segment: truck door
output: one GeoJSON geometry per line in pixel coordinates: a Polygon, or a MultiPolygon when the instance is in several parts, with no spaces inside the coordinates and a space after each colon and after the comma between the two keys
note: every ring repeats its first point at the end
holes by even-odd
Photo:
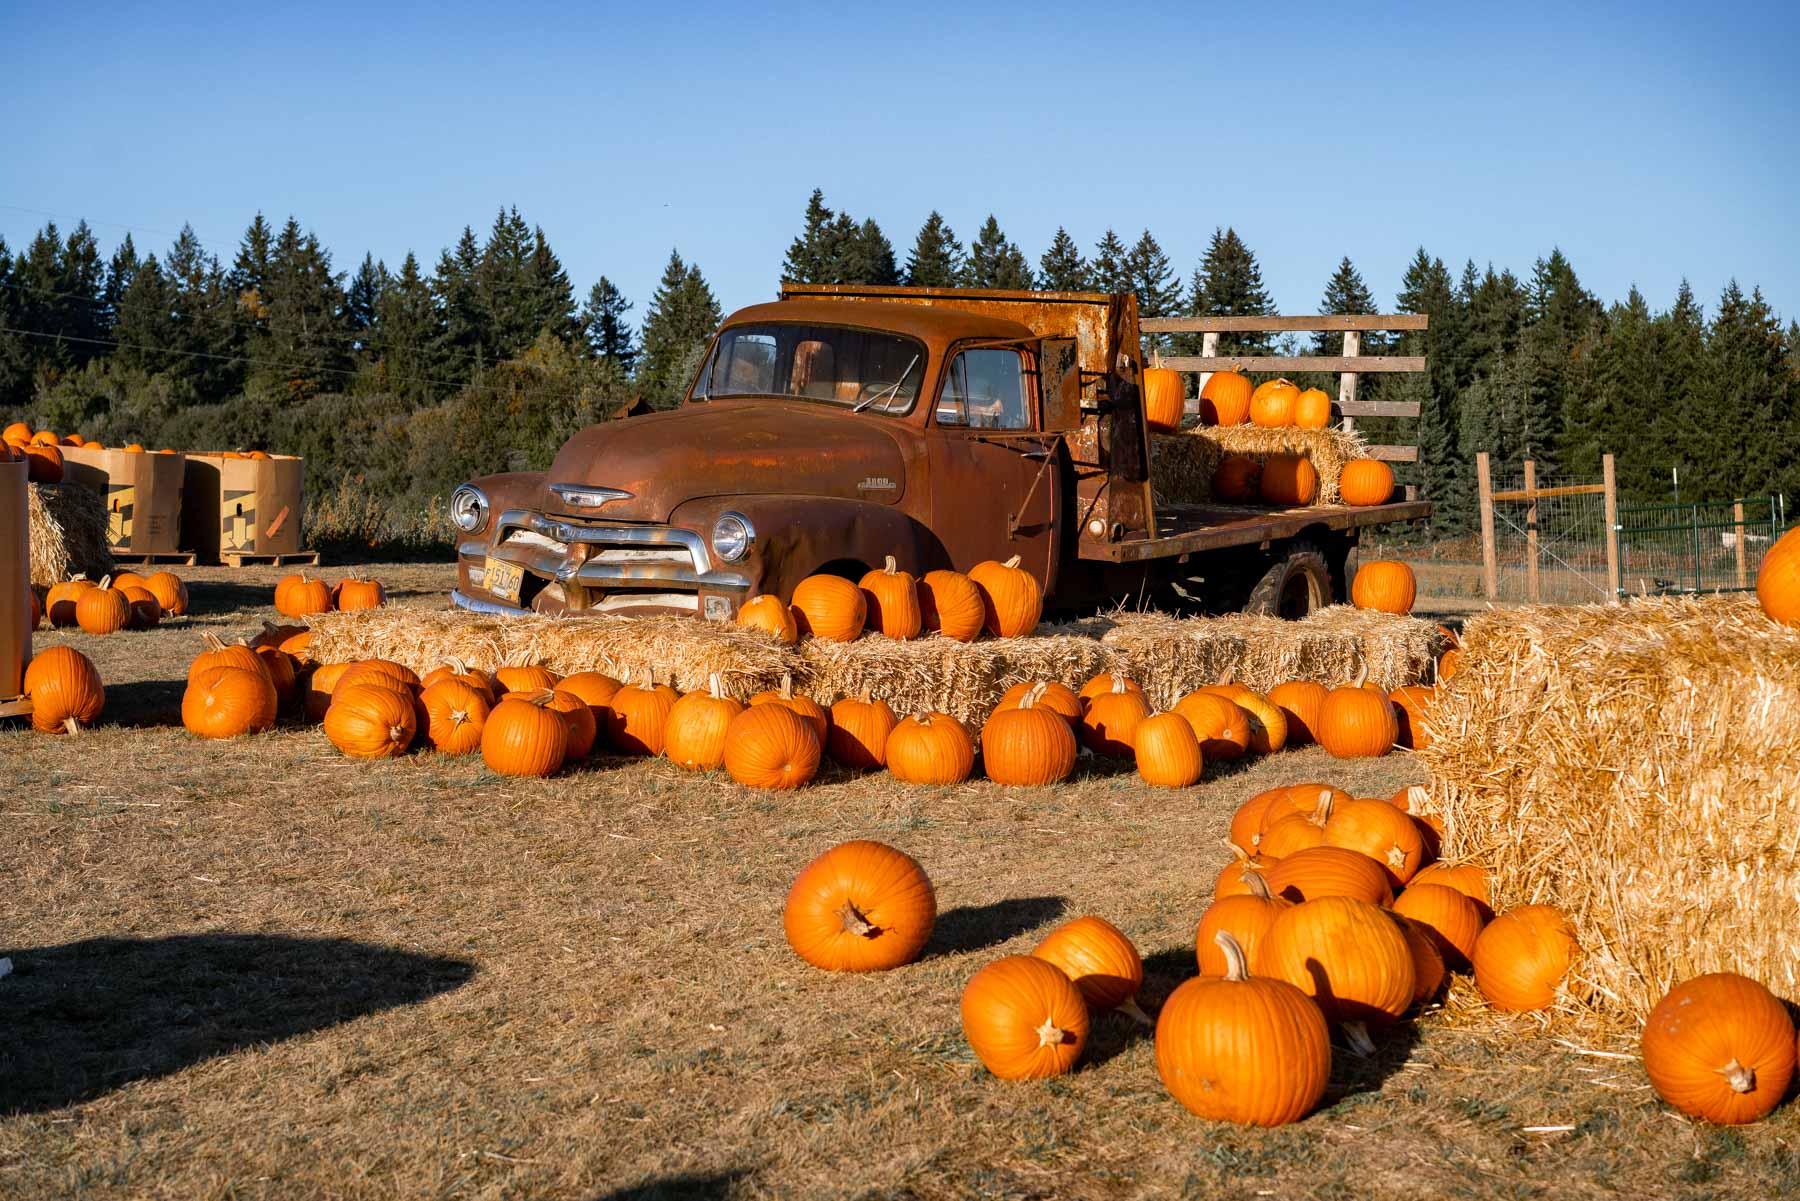
{"type": "Polygon", "coordinates": [[[932,501],[932,525],[957,570],[965,571],[985,559],[1005,560],[1016,555],[1048,591],[1054,580],[1058,551],[1057,522],[1063,485],[1059,436],[1043,432],[1035,354],[1017,347],[976,346],[954,352],[934,404],[927,438],[932,501]]]}

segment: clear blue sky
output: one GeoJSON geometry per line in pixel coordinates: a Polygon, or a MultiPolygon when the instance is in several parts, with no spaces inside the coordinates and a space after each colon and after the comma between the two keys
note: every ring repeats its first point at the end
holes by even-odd
{"type": "Polygon", "coordinates": [[[185,220],[226,260],[254,211],[299,217],[350,271],[366,249],[396,267],[409,248],[428,266],[466,223],[483,232],[503,204],[543,227],[581,293],[604,272],[643,308],[672,246],[702,267],[726,309],[770,297],[810,189],[822,186],[831,205],[878,220],[903,256],[927,211],[938,207],[966,242],[990,210],[1035,263],[1059,223],[1087,250],[1109,224],[1129,241],[1149,226],[1186,279],[1216,225],[1234,225],[1256,253],[1282,310],[1311,312],[1338,257],[1350,254],[1386,307],[1413,249],[1528,272],[1533,260],[1560,244],[1589,288],[1611,301],[1636,283],[1662,308],[1685,274],[1710,310],[1727,278],[1760,285],[1784,317],[1800,316],[1800,28],[1791,4],[1613,5],[930,4],[604,4],[36,5],[0,0],[7,66],[0,231],[16,249],[50,214],[87,217],[108,249],[131,226],[140,249],[162,251],[185,220]]]}

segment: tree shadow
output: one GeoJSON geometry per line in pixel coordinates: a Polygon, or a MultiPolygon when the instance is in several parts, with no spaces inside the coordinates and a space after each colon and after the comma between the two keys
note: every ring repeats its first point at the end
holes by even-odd
{"type": "Polygon", "coordinates": [[[738,1185],[746,1181],[751,1174],[749,1169],[735,1168],[715,1173],[690,1173],[650,1179],[596,1196],[592,1201],[722,1201],[738,1192],[738,1185]]]}
{"type": "Polygon", "coordinates": [[[1067,907],[1067,898],[1060,896],[1038,896],[1009,899],[981,906],[959,906],[939,914],[925,953],[938,955],[977,951],[994,946],[1061,916],[1067,907]]]}
{"type": "Polygon", "coordinates": [[[242,1048],[308,1033],[398,1006],[420,1002],[463,985],[476,972],[473,963],[343,940],[220,932],[144,939],[108,938],[9,951],[15,971],[0,984],[9,1036],[0,1043],[0,1114],[42,1112],[94,1099],[134,1081],[161,1077],[242,1048]]]}
{"type": "MultiPolygon", "coordinates": [[[[1172,948],[1143,957],[1144,978],[1136,998],[1139,1007],[1153,1022],[1168,997],[1183,981],[1197,974],[1195,956],[1190,948],[1172,948]]],[[[1090,1026],[1089,1040],[1083,1054],[1083,1064],[1091,1066],[1102,1064],[1125,1052],[1139,1042],[1154,1039],[1154,1028],[1122,1012],[1115,1011],[1092,1019],[1090,1026]]]]}
{"type": "Polygon", "coordinates": [[[178,726],[182,723],[181,706],[186,684],[185,680],[144,680],[105,685],[106,701],[101,720],[103,724],[115,724],[126,727],[155,727],[178,726]]]}

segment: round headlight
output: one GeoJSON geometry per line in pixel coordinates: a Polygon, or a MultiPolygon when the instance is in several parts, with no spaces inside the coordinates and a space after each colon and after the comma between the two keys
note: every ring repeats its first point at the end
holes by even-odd
{"type": "Polygon", "coordinates": [[[717,519],[711,533],[711,544],[714,551],[722,560],[729,562],[739,561],[747,555],[754,541],[755,532],[747,518],[735,512],[727,512],[717,519]]]}
{"type": "Polygon", "coordinates": [[[485,495],[477,488],[469,484],[462,484],[455,489],[450,497],[449,508],[451,520],[461,531],[473,533],[486,527],[489,506],[485,495]]]}

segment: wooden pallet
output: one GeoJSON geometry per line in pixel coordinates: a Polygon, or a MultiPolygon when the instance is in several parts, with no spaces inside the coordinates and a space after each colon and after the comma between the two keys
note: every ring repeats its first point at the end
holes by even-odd
{"type": "Polygon", "coordinates": [[[33,710],[33,702],[27,696],[11,700],[0,700],[0,718],[29,715],[33,710]]]}
{"type": "Polygon", "coordinates": [[[154,553],[138,552],[117,548],[110,548],[110,555],[116,563],[136,565],[170,565],[195,566],[198,560],[196,552],[158,552],[154,553]]]}
{"type": "Polygon", "coordinates": [[[228,550],[221,550],[220,555],[221,563],[227,566],[238,567],[257,565],[288,566],[288,565],[317,566],[319,559],[318,552],[297,552],[277,554],[265,554],[228,550]]]}

